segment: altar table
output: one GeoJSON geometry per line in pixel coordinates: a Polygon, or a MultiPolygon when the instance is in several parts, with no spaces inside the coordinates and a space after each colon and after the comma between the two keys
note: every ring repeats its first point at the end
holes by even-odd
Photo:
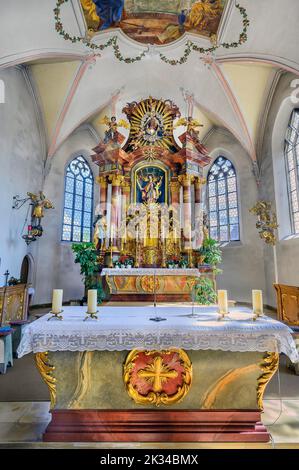
{"type": "Polygon", "coordinates": [[[102,270],[101,274],[105,279],[111,296],[111,300],[117,301],[136,300],[151,300],[155,297],[160,301],[189,301],[192,289],[192,280],[200,276],[199,270],[195,268],[177,268],[173,269],[167,268],[106,268],[102,270]]]}
{"type": "Polygon", "coordinates": [[[62,321],[52,319],[48,322],[49,314],[27,325],[18,351],[19,357],[31,352],[35,353],[36,364],[50,391],[52,420],[43,436],[45,441],[169,441],[180,442],[217,441],[265,442],[269,441],[269,434],[260,421],[263,396],[266,387],[278,368],[279,353],[283,352],[294,362],[299,361],[298,353],[289,328],[285,325],[267,317],[263,317],[254,322],[250,310],[243,308],[232,308],[228,317],[220,321],[215,307],[195,307],[192,315],[191,306],[162,307],[105,307],[99,307],[99,319],[83,321],[85,314],[85,307],[65,307],[62,321]]]}

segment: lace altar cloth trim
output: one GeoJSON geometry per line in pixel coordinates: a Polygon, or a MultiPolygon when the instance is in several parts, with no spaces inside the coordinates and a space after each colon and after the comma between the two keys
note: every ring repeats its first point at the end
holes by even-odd
{"type": "Polygon", "coordinates": [[[230,313],[224,321],[220,321],[215,307],[194,307],[194,313],[198,316],[190,317],[191,311],[191,306],[167,307],[158,306],[155,311],[154,306],[144,307],[108,307],[99,307],[98,320],[89,319],[84,322],[86,307],[65,307],[62,321],[55,319],[48,320],[50,313],[26,326],[18,350],[19,357],[31,352],[62,351],[91,351],[100,350],[117,351],[137,349],[158,350],[174,347],[189,350],[217,350],[243,352],[247,351],[272,352],[283,352],[294,362],[299,362],[299,356],[289,328],[285,325],[268,317],[263,317],[254,322],[250,310],[243,308],[232,308],[230,313]],[[167,319],[156,323],[150,319],[156,316],[167,319]]]}
{"type": "Polygon", "coordinates": [[[112,276],[142,276],[149,275],[164,276],[175,275],[177,276],[182,275],[193,276],[200,277],[200,272],[196,269],[188,268],[184,269],[158,268],[157,269],[153,268],[106,268],[102,270],[101,275],[103,276],[107,275],[112,276]]]}

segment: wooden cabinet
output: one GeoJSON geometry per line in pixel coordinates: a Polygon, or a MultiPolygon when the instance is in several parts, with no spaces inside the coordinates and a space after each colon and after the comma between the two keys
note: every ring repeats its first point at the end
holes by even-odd
{"type": "Polygon", "coordinates": [[[279,284],[274,284],[277,294],[277,303],[278,319],[286,323],[290,326],[299,326],[299,287],[285,285],[279,284]]]}

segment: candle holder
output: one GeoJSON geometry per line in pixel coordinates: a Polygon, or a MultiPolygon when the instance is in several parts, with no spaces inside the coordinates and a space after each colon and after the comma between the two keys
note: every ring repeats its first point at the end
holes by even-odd
{"type": "Polygon", "coordinates": [[[257,321],[259,319],[257,318],[263,317],[265,316],[263,312],[254,312],[253,310],[252,314],[253,312],[253,321],[257,321]]]}
{"type": "Polygon", "coordinates": [[[91,313],[87,311],[85,312],[87,316],[85,317],[83,321],[85,321],[89,319],[90,317],[90,319],[94,319],[98,320],[97,312],[98,314],[99,310],[98,310],[95,312],[91,312],[91,313]]]}
{"type": "Polygon", "coordinates": [[[228,316],[230,312],[229,311],[225,313],[223,312],[218,311],[218,316],[219,314],[218,321],[222,321],[226,319],[224,318],[228,316]]]}
{"type": "Polygon", "coordinates": [[[52,319],[63,320],[63,316],[60,314],[62,314],[64,310],[59,311],[61,312],[55,313],[52,311],[49,312],[52,316],[48,318],[47,322],[48,321],[52,319]]]}

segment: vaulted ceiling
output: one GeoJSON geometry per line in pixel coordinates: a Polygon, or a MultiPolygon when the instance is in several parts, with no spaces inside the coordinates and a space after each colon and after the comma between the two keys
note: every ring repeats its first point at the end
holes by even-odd
{"type": "MultiPolygon", "coordinates": [[[[296,22],[299,17],[299,0],[240,0],[240,4],[246,8],[250,22],[247,43],[232,49],[218,48],[211,60],[194,51],[183,65],[172,66],[161,61],[158,53],[162,51],[167,57],[178,58],[182,55],[188,38],[202,47],[209,47],[210,39],[187,34],[173,43],[155,47],[140,61],[130,64],[117,60],[112,48],[106,48],[98,56],[80,42],[74,43],[67,41],[56,32],[53,10],[57,0],[15,0],[11,3],[0,0],[1,6],[0,31],[0,68],[24,64],[41,108],[46,135],[48,156],[52,156],[64,140],[80,125],[87,122],[99,136],[103,133],[103,126],[98,122],[103,113],[115,112],[120,118],[122,108],[126,102],[143,99],[151,95],[157,98],[171,99],[179,106],[183,115],[188,112],[184,95],[189,94],[194,96],[194,114],[204,125],[201,136],[203,140],[213,128],[223,127],[229,130],[247,151],[252,159],[256,161],[269,97],[280,73],[287,70],[299,76],[298,31],[296,22]]],[[[86,35],[86,25],[80,0],[70,0],[60,7],[64,29],[74,35],[82,36],[86,35]]],[[[222,42],[236,41],[242,28],[240,13],[234,8],[235,0],[229,0],[220,25],[218,40],[222,42]]],[[[96,34],[92,39],[97,45],[116,35],[121,52],[124,56],[136,56],[147,47],[131,39],[118,28],[96,34]]]]}

